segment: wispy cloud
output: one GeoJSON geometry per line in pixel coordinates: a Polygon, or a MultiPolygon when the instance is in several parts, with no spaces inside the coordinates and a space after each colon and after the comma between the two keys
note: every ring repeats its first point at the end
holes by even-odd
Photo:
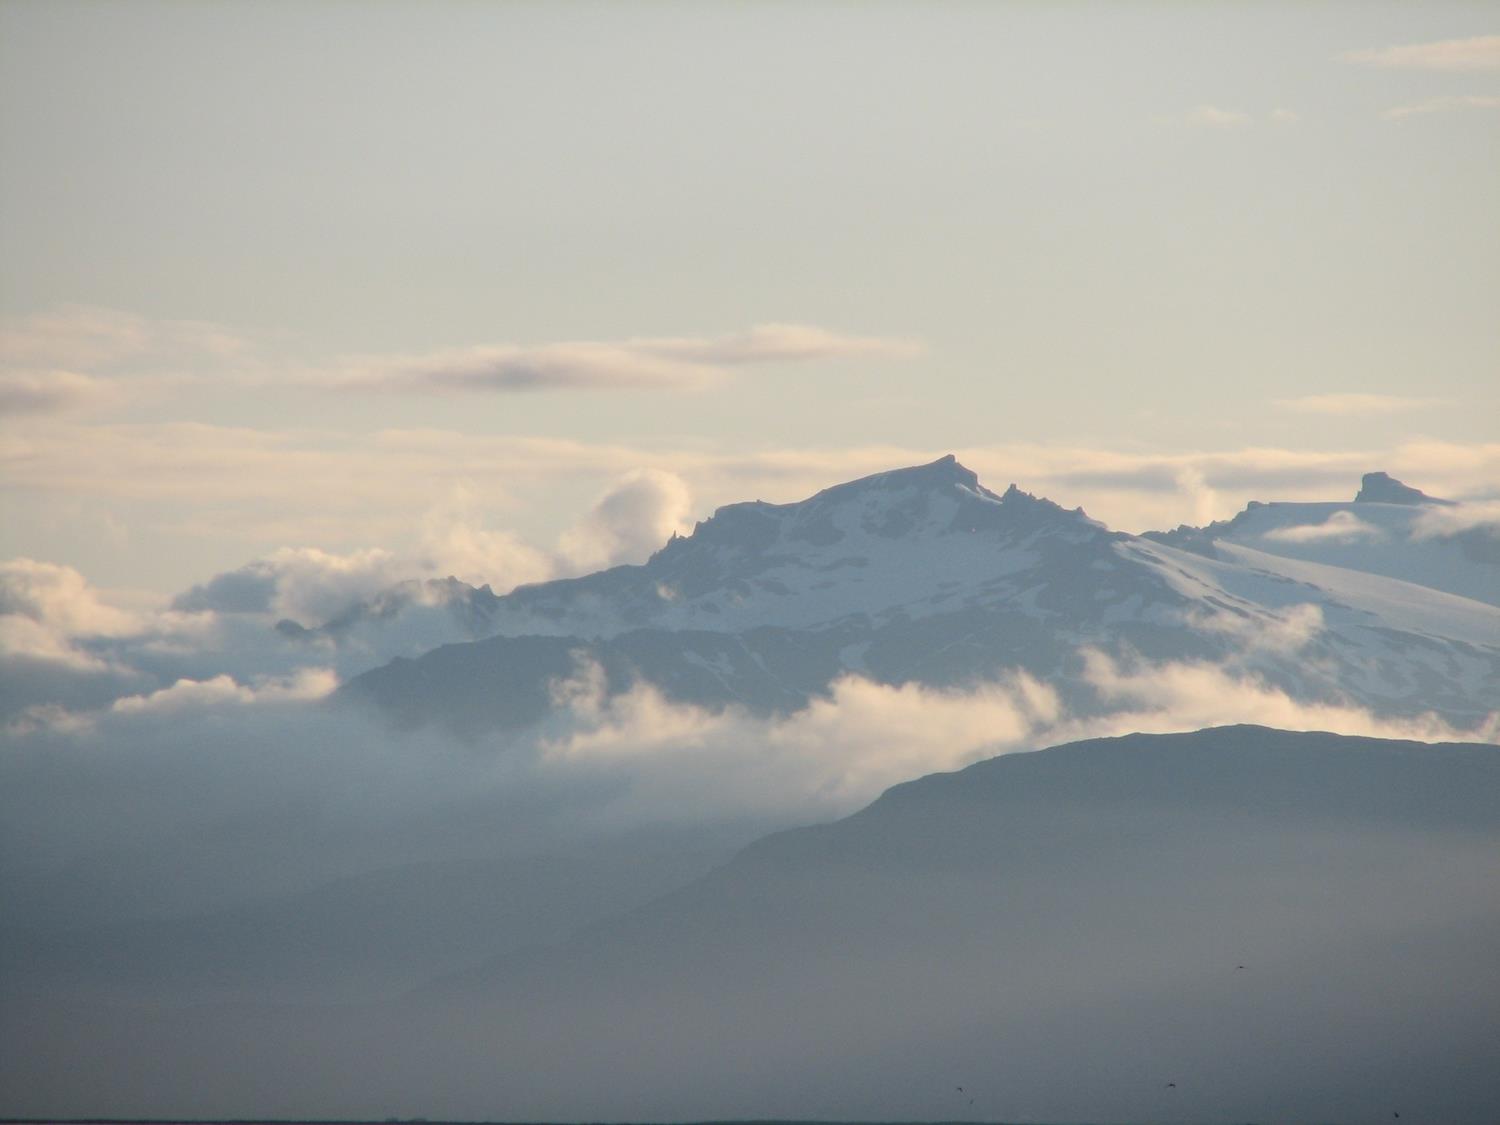
{"type": "Polygon", "coordinates": [[[791,324],[763,324],[742,332],[716,337],[635,338],[603,342],[580,341],[528,346],[504,344],[445,350],[421,355],[348,357],[321,378],[344,390],[377,389],[404,391],[480,391],[517,392],[553,389],[693,390],[725,380],[729,368],[747,365],[843,358],[907,358],[921,351],[917,342],[904,339],[845,335],[815,326],[791,324]]]}
{"type": "Polygon", "coordinates": [[[155,320],[119,310],[81,305],[66,305],[41,313],[0,323],[0,363],[9,368],[63,368],[94,371],[141,358],[179,357],[186,354],[224,357],[240,352],[245,342],[220,325],[207,322],[180,320],[155,320]]]}
{"type": "Polygon", "coordinates": [[[117,310],[85,306],[63,306],[52,311],[0,322],[0,415],[56,413],[67,410],[116,406],[131,395],[180,386],[195,379],[205,366],[219,367],[241,355],[245,343],[219,326],[203,322],[154,320],[117,310]]]}
{"type": "Polygon", "coordinates": [[[110,401],[115,397],[112,386],[108,381],[84,374],[70,371],[0,371],[0,415],[47,413],[110,401]]]}
{"type": "Polygon", "coordinates": [[[1424,509],[1413,526],[1411,534],[1413,539],[1446,538],[1482,530],[1500,543],[1500,501],[1483,501],[1448,507],[1429,507],[1424,509]]]}
{"type": "Polygon", "coordinates": [[[110,711],[127,714],[159,713],[164,714],[227,705],[247,705],[304,701],[323,698],[338,687],[337,676],[329,669],[309,668],[290,676],[264,678],[251,685],[242,684],[226,674],[202,680],[180,679],[169,686],[147,694],[121,697],[111,704],[110,711]]]}
{"type": "Polygon", "coordinates": [[[1443,405],[1442,399],[1362,393],[1337,393],[1300,396],[1274,400],[1274,405],[1279,409],[1298,413],[1332,415],[1380,415],[1401,413],[1443,405]]]}
{"type": "Polygon", "coordinates": [[[52,311],[0,323],[0,412],[36,414],[119,400],[115,385],[128,379],[132,389],[205,380],[211,368],[214,383],[261,390],[280,386],[429,393],[461,391],[516,392],[552,390],[696,390],[724,383],[740,367],[828,360],[909,358],[922,353],[921,343],[907,338],[847,334],[811,324],[767,323],[719,336],[629,337],[621,340],[483,344],[424,352],[350,355],[328,362],[270,362],[254,355],[246,342],[217,325],[202,322],[153,320],[120,310],[65,305],[52,311]]]}
{"type": "Polygon", "coordinates": [[[1470,72],[1500,69],[1500,34],[1351,51],[1338,56],[1344,62],[1383,68],[1457,72],[1470,72]]]}
{"type": "Polygon", "coordinates": [[[1399,106],[1384,111],[1383,116],[1391,120],[1402,120],[1425,115],[1473,110],[1493,109],[1500,108],[1500,96],[1482,95],[1448,95],[1431,98],[1417,103],[1399,106]]]}
{"type": "Polygon", "coordinates": [[[1325,542],[1348,542],[1360,539],[1382,539],[1386,535],[1381,529],[1362,520],[1350,511],[1333,512],[1323,523],[1298,525],[1274,529],[1266,533],[1266,539],[1294,543],[1325,542]]]}
{"type": "Polygon", "coordinates": [[[1211,128],[1233,128],[1251,124],[1252,118],[1248,113],[1226,109],[1208,104],[1204,104],[1197,107],[1188,114],[1187,119],[1190,124],[1211,128]]]}

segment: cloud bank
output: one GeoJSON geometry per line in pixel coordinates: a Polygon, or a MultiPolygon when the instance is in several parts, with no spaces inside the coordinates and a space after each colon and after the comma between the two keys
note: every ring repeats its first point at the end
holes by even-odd
{"type": "MultiPolygon", "coordinates": [[[[311,703],[332,684],[326,671],[245,683],[226,677],[181,682],[84,716],[60,710],[11,728],[0,742],[0,821],[6,828],[0,863],[6,884],[57,906],[91,910],[103,879],[112,900],[167,911],[286,889],[388,864],[457,858],[520,842],[659,825],[810,822],[852,813],[891,785],[931,772],[959,768],[982,758],[1103,734],[1179,731],[1244,721],[1293,729],[1433,740],[1492,739],[1500,732],[1500,715],[1464,731],[1429,716],[1388,721],[1338,701],[1300,702],[1244,669],[1203,662],[1124,660],[1085,650],[1086,678],[1109,710],[1092,716],[1069,713],[1048,686],[1019,674],[953,692],[846,676],[804,708],[779,718],[756,717],[735,706],[716,711],[671,703],[649,685],[606,698],[597,670],[585,666],[555,688],[564,719],[539,732],[475,744],[455,742],[430,731],[401,733],[356,713],[311,703]]],[[[1287,635],[1266,642],[1293,647],[1303,638],[1287,635]]]]}
{"type": "MultiPolygon", "coordinates": [[[[601,491],[633,472],[656,469],[692,481],[696,518],[750,495],[780,503],[801,498],[833,483],[954,452],[994,488],[1014,482],[1129,532],[1229,517],[1251,499],[1319,499],[1354,493],[1362,474],[1378,466],[1435,494],[1458,498],[1490,494],[1500,476],[1500,443],[1417,440],[1352,449],[1297,449],[1257,446],[1228,450],[1190,449],[1166,453],[1017,442],[950,449],[887,445],[713,450],[686,444],[649,446],[426,429],[391,429],[360,435],[321,430],[281,431],[182,423],[80,425],[53,420],[0,434],[0,459],[15,514],[80,521],[80,534],[98,534],[98,521],[131,505],[141,534],[215,541],[240,558],[296,542],[344,552],[379,542],[414,551],[429,513],[460,489],[470,497],[467,520],[503,513],[514,526],[529,523],[523,497],[545,497],[581,485],[601,491]]],[[[483,580],[504,583],[503,573],[483,580]]]]}

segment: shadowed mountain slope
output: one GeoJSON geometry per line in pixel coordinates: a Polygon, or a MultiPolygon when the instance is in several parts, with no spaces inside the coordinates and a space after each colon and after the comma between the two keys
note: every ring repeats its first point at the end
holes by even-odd
{"type": "Polygon", "coordinates": [[[510,956],[436,983],[390,1008],[91,1012],[85,1022],[55,1012],[9,1024],[7,1051],[28,1098],[12,1104],[83,1111],[79,1088],[107,1092],[132,1113],[200,1114],[225,1105],[337,1117],[374,1105],[432,1116],[640,1120],[753,1118],[1288,1121],[1493,1121],[1500,1107],[1493,1034],[1500,989],[1500,747],[1428,745],[1232,726],[1184,735],[1135,735],[1004,757],[895,787],[863,811],[836,823],[769,836],[692,885],[551,949],[510,956]]]}

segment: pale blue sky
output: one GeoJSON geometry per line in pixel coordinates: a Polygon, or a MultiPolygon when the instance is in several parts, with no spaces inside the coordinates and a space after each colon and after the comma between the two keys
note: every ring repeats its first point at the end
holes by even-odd
{"type": "Polygon", "coordinates": [[[1500,492],[1500,40],[1500,5],[679,4],[86,4],[0,3],[0,304],[15,411],[0,422],[7,511],[0,552],[75,565],[99,583],[170,590],[281,546],[400,548],[433,512],[544,550],[622,475],[647,466],[687,482],[691,517],[734,498],[786,499],[857,473],[957,450],[995,487],[1016,482],[1131,530],[1230,513],[1249,496],[1350,495],[1363,468],[1391,468],[1433,492],[1500,492]],[[826,329],[826,343],[791,361],[764,353],[652,389],[618,389],[615,358],[577,385],[575,352],[545,354],[566,388],[455,390],[421,376],[402,389],[372,387],[369,371],[446,369],[472,349],[690,337],[711,369],[753,325],[788,323],[826,329]],[[1458,40],[1472,42],[1402,53],[1348,55],[1458,40]]]}

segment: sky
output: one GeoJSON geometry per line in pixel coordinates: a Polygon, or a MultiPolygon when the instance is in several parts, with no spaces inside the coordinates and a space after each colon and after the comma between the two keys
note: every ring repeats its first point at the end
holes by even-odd
{"type": "Polygon", "coordinates": [[[1493,499],[1500,487],[1500,12],[1494,5],[960,4],[0,4],[0,557],[74,568],[118,604],[148,603],[278,551],[331,560],[389,559],[388,572],[446,574],[503,587],[644,556],[724,502],[790,501],[842,480],[955,452],[997,492],[1012,482],[1131,532],[1230,516],[1249,499],[1348,499],[1365,471],[1382,468],[1435,495],[1493,499]]]}

